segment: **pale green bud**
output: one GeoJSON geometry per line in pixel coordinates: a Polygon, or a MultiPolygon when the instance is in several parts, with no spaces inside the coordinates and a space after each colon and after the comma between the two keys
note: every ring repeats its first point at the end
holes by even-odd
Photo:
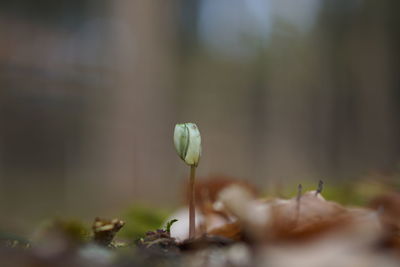
{"type": "Polygon", "coordinates": [[[174,136],[174,142],[176,150],[181,159],[185,161],[186,164],[193,166],[197,166],[201,155],[201,138],[199,130],[196,124],[192,123],[185,123],[181,124],[177,124],[175,127],[174,136]]]}

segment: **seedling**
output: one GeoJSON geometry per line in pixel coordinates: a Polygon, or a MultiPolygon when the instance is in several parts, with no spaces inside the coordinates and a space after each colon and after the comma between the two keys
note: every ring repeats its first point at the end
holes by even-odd
{"type": "Polygon", "coordinates": [[[166,223],[165,231],[169,233],[170,233],[172,225],[179,220],[176,219],[173,219],[169,221],[166,223]]]}
{"type": "Polygon", "coordinates": [[[174,136],[174,140],[175,148],[177,152],[180,157],[186,164],[190,166],[190,172],[189,195],[189,239],[193,239],[195,235],[195,201],[194,196],[195,174],[196,168],[198,165],[201,154],[201,138],[199,130],[196,124],[192,123],[184,123],[182,124],[177,124],[175,127],[174,136]]]}

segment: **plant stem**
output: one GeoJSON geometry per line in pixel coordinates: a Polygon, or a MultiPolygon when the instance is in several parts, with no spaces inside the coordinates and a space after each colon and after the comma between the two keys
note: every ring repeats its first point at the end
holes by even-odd
{"type": "Polygon", "coordinates": [[[189,239],[193,239],[195,236],[195,197],[194,193],[195,177],[195,172],[196,168],[193,164],[190,168],[190,179],[189,198],[189,239]]]}

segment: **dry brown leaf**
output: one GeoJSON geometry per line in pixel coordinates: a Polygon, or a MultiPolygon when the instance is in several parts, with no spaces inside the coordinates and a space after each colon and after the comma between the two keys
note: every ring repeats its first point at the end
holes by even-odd
{"type": "Polygon", "coordinates": [[[400,256],[400,193],[387,193],[389,194],[382,195],[374,199],[370,204],[371,207],[377,209],[380,215],[379,217],[384,227],[385,233],[382,243],[383,246],[395,249],[400,256]]]}
{"type": "Polygon", "coordinates": [[[230,239],[238,241],[242,239],[242,228],[240,224],[241,223],[235,222],[233,223],[227,223],[216,228],[214,228],[207,232],[208,234],[213,235],[225,237],[230,239]]]}
{"type": "Polygon", "coordinates": [[[344,223],[348,222],[351,216],[345,208],[334,202],[326,201],[320,196],[315,194],[315,191],[305,193],[299,200],[297,198],[293,198],[287,201],[275,201],[271,203],[271,216],[272,224],[270,230],[266,233],[273,238],[307,238],[324,231],[342,226],[344,223]]]}
{"type": "Polygon", "coordinates": [[[94,241],[99,244],[102,245],[106,246],[110,245],[116,234],[125,224],[125,222],[121,220],[117,219],[109,220],[96,217],[94,222],[92,226],[92,228],[94,235],[94,241]]]}

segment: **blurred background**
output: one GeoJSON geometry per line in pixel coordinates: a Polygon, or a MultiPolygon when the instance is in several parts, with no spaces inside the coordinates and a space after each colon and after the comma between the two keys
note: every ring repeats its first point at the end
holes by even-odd
{"type": "Polygon", "coordinates": [[[307,180],[316,181],[322,178],[331,184],[368,177],[391,177],[398,171],[400,155],[399,125],[400,119],[400,28],[400,1],[350,0],[136,0],[1,0],[0,9],[0,227],[20,231],[32,229],[34,223],[53,216],[73,216],[84,218],[99,216],[114,216],[134,202],[170,208],[182,203],[182,188],[190,169],[176,156],[172,140],[174,124],[180,122],[196,122],[202,131],[203,155],[198,170],[199,176],[222,174],[246,180],[268,191],[278,183],[299,183],[307,180]]]}

